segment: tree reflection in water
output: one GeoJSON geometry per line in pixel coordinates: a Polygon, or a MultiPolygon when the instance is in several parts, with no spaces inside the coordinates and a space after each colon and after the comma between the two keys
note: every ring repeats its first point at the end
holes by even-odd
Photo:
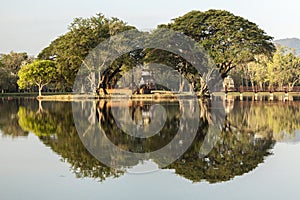
{"type": "MultiPolygon", "coordinates": [[[[203,158],[199,158],[199,151],[207,131],[212,116],[208,103],[200,101],[200,123],[196,138],[186,152],[176,161],[164,168],[175,169],[177,174],[194,182],[206,181],[212,183],[226,181],[251,171],[264,161],[265,157],[271,154],[275,141],[284,141],[287,136],[291,140],[296,133],[295,130],[299,129],[300,110],[298,102],[286,103],[272,103],[235,102],[234,108],[227,116],[217,143],[211,152],[203,158]]],[[[73,119],[71,102],[42,102],[42,110],[36,100],[15,99],[11,101],[0,100],[0,128],[3,135],[11,135],[12,137],[25,136],[30,132],[36,134],[42,142],[63,158],[62,160],[71,164],[71,169],[79,178],[88,177],[103,181],[109,177],[119,177],[126,172],[107,167],[96,159],[86,150],[77,133],[73,119]]],[[[135,138],[122,132],[115,123],[111,110],[111,103],[106,101],[97,101],[95,105],[94,119],[97,123],[101,123],[109,140],[122,149],[134,152],[148,152],[159,149],[169,143],[175,136],[179,127],[180,110],[179,102],[161,102],[167,113],[166,121],[160,133],[149,138],[135,138]]],[[[131,119],[146,127],[151,121],[149,110],[153,102],[149,101],[134,101],[128,103],[131,119]]]]}
{"type": "Polygon", "coordinates": [[[28,132],[23,130],[19,125],[18,121],[19,121],[18,115],[19,105],[24,105],[25,102],[30,104],[30,101],[26,101],[25,99],[20,99],[8,100],[3,98],[1,99],[0,97],[0,131],[1,129],[3,135],[14,137],[27,136],[28,132]]]}
{"type": "Polygon", "coordinates": [[[44,144],[48,146],[62,158],[62,161],[67,162],[71,164],[71,169],[78,178],[88,177],[103,181],[109,177],[118,177],[125,172],[115,170],[104,165],[92,156],[83,145],[77,133],[73,120],[72,111],[72,107],[70,103],[62,103],[42,102],[43,109],[39,108],[38,103],[36,102],[31,105],[26,105],[26,107],[20,106],[18,114],[19,118],[19,123],[23,130],[26,130],[35,133],[44,144]],[[44,110],[41,112],[38,110],[44,110]]]}
{"type": "Polygon", "coordinates": [[[254,133],[256,137],[264,138],[271,134],[274,140],[279,141],[277,142],[288,140],[292,141],[296,138],[296,133],[295,131],[300,129],[300,101],[292,101],[284,102],[280,101],[275,103],[274,102],[258,101],[247,101],[243,102],[236,102],[233,110],[229,113],[227,118],[233,128],[243,131],[250,132],[254,133]]]}

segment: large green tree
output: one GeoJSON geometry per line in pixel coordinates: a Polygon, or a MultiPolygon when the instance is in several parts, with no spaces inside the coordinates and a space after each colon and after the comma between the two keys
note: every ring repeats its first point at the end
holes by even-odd
{"type": "Polygon", "coordinates": [[[240,65],[254,60],[254,55],[262,54],[271,55],[275,50],[272,40],[273,38],[268,35],[254,23],[247,20],[240,16],[236,16],[228,11],[220,10],[209,10],[205,12],[197,11],[192,11],[180,17],[176,18],[170,23],[166,25],[160,25],[159,27],[169,28],[183,33],[193,38],[193,39],[201,44],[213,59],[217,66],[223,78],[225,78],[231,70],[240,65]]]}
{"type": "Polygon", "coordinates": [[[134,27],[128,25],[124,22],[116,18],[105,18],[103,14],[98,14],[90,18],[76,18],[71,24],[68,28],[69,31],[65,34],[59,37],[55,40],[38,55],[39,59],[55,60],[57,63],[58,71],[58,75],[56,78],[60,88],[66,90],[71,90],[77,73],[85,58],[89,53],[93,49],[101,42],[107,39],[116,34],[127,30],[134,29],[134,27]]]}
{"type": "Polygon", "coordinates": [[[57,74],[57,69],[54,61],[44,60],[40,61],[38,60],[34,62],[30,64],[22,66],[18,73],[19,78],[18,83],[18,84],[21,89],[25,89],[31,86],[37,86],[39,91],[39,96],[43,95],[41,94],[43,87],[49,84],[53,81],[57,74]]]}
{"type": "Polygon", "coordinates": [[[168,80],[168,86],[180,92],[186,92],[194,90],[195,91],[202,95],[208,94],[208,88],[206,83],[212,80],[216,80],[216,73],[213,73],[214,67],[212,64],[211,60],[202,49],[200,45],[194,41],[189,38],[187,38],[175,31],[158,28],[150,33],[147,38],[146,43],[149,46],[166,46],[168,50],[162,50],[165,48],[148,48],[143,51],[145,55],[143,59],[144,64],[158,63],[172,68],[181,74],[181,76],[176,77],[172,75],[166,71],[157,67],[151,69],[154,73],[160,76],[161,80],[168,80]],[[191,84],[187,85],[185,80],[187,80],[191,84]]]}

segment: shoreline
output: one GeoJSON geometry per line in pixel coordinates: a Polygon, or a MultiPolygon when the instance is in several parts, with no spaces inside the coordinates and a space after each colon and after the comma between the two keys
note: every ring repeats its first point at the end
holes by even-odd
{"type": "MultiPolygon", "coordinates": [[[[83,94],[63,93],[47,93],[39,97],[37,93],[4,93],[0,94],[0,98],[6,98],[10,99],[15,98],[35,98],[42,101],[68,101],[97,100],[101,100],[118,99],[147,100],[154,100],[158,101],[171,100],[175,100],[179,98],[184,98],[186,99],[195,97],[190,93],[180,94],[148,94],[126,95],[112,95],[100,96],[83,94]]],[[[230,99],[238,97],[241,97],[241,95],[239,92],[228,92],[227,95],[223,92],[216,92],[211,96],[230,99]]],[[[255,95],[258,97],[267,97],[271,95],[269,92],[260,92],[256,93],[252,92],[243,92],[242,97],[255,97],[255,95]]],[[[274,97],[282,97],[286,95],[293,97],[300,97],[300,92],[291,92],[287,93],[281,92],[276,92],[272,93],[274,97]]],[[[210,99],[207,97],[197,96],[198,99],[210,99]]]]}

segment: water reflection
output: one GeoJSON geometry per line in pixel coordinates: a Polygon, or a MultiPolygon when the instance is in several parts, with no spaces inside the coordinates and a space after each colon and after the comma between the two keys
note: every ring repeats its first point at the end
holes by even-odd
{"type": "Polygon", "coordinates": [[[28,132],[23,130],[20,126],[18,122],[18,117],[17,112],[18,114],[19,107],[22,103],[24,105],[25,100],[23,99],[17,99],[10,101],[2,99],[0,99],[0,131],[1,129],[3,135],[14,137],[25,136],[25,138],[28,134],[28,132]]]}
{"type": "Polygon", "coordinates": [[[167,102],[161,102],[155,106],[164,116],[165,121],[156,120],[157,109],[152,109],[152,104],[154,107],[154,102],[128,101],[119,102],[113,101],[105,102],[101,101],[95,104],[95,102],[77,102],[73,103],[73,113],[79,135],[84,144],[93,155],[108,166],[121,169],[131,169],[135,166],[146,160],[152,160],[158,165],[154,168],[145,170],[146,172],[153,171],[166,166],[171,163],[184,153],[193,141],[197,134],[199,117],[199,107],[196,100],[191,99],[187,101],[167,102]],[[154,128],[162,127],[157,134],[152,134],[148,124],[151,120],[151,124],[156,121],[154,128]],[[147,133],[144,135],[140,135],[141,132],[147,133]],[[93,116],[98,116],[96,121],[93,116]],[[129,135],[129,130],[133,131],[129,135]],[[97,110],[96,114],[92,111],[97,110]]]}
{"type": "MultiPolygon", "coordinates": [[[[149,110],[153,103],[150,101],[134,101],[122,103],[121,102],[121,106],[129,107],[128,119],[125,118],[124,120],[133,121],[135,122],[136,127],[131,126],[134,131],[135,135],[124,134],[124,130],[129,132],[128,126],[123,126],[116,124],[119,123],[115,121],[112,112],[114,108],[111,106],[120,106],[115,104],[111,104],[111,102],[99,101],[97,104],[98,111],[97,114],[99,122],[101,125],[109,140],[120,148],[132,152],[136,152],[140,153],[151,152],[160,149],[169,143],[177,133],[179,127],[180,119],[179,106],[178,102],[162,102],[161,104],[166,110],[166,124],[161,123],[162,125],[162,129],[148,139],[143,137],[139,137],[139,130],[135,131],[134,128],[139,129],[147,127],[151,124],[151,120],[156,120],[152,117],[153,113],[149,110]]],[[[125,115],[122,113],[115,113],[123,117],[125,115]]],[[[123,112],[127,112],[124,109],[123,112]]]]}
{"type": "MultiPolygon", "coordinates": [[[[206,181],[210,183],[225,181],[244,174],[256,168],[265,158],[271,154],[275,141],[286,142],[296,142],[299,138],[300,102],[280,102],[276,103],[258,102],[233,102],[233,107],[226,117],[225,123],[222,127],[222,131],[214,148],[208,155],[202,158],[199,157],[199,150],[207,133],[208,125],[213,117],[210,112],[210,108],[208,102],[200,102],[200,110],[199,114],[200,124],[195,139],[187,151],[176,161],[169,165],[164,169],[174,169],[177,174],[194,182],[206,181]]],[[[38,101],[27,99],[14,99],[9,101],[1,99],[0,104],[0,128],[3,135],[14,137],[27,136],[29,131],[33,133],[56,153],[61,156],[62,160],[71,164],[71,169],[79,178],[88,177],[103,181],[109,177],[120,177],[127,171],[113,169],[106,166],[93,157],[86,149],[82,143],[74,125],[71,102],[44,102],[39,105],[38,101]]],[[[163,147],[173,139],[179,127],[180,110],[179,102],[160,102],[166,112],[166,123],[158,134],[149,138],[136,138],[121,131],[112,117],[112,104],[108,101],[99,101],[94,103],[95,109],[94,116],[89,116],[98,123],[102,123],[108,139],[120,148],[134,152],[150,152],[163,147]]],[[[135,101],[128,105],[131,119],[144,126],[152,122],[150,108],[153,102],[149,101],[135,101]]]]}
{"type": "Polygon", "coordinates": [[[234,107],[227,116],[227,118],[230,123],[232,128],[236,129],[242,132],[251,132],[255,134],[255,137],[261,138],[265,138],[271,135],[273,139],[279,142],[291,142],[297,140],[297,132],[300,128],[300,102],[298,101],[283,102],[253,101],[246,101],[244,102],[234,102],[234,107]]]}

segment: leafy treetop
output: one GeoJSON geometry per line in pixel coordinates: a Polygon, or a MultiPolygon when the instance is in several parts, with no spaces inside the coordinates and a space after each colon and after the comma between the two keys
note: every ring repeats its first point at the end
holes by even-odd
{"type": "Polygon", "coordinates": [[[41,96],[41,92],[44,86],[45,86],[53,82],[54,78],[56,77],[57,71],[56,67],[55,62],[47,60],[44,60],[40,61],[38,60],[30,64],[22,66],[18,74],[19,77],[18,84],[21,89],[25,89],[30,86],[38,86],[39,88],[39,96],[41,96]]]}
{"type": "Polygon", "coordinates": [[[276,50],[272,41],[273,38],[268,35],[254,23],[247,20],[239,16],[236,16],[227,11],[221,10],[209,10],[205,12],[197,11],[192,11],[182,16],[175,19],[170,23],[166,25],[160,25],[160,27],[169,28],[183,33],[191,37],[196,41],[200,43],[214,60],[223,78],[227,76],[230,70],[241,64],[249,62],[253,60],[255,55],[262,54],[270,55],[276,50]]]}

